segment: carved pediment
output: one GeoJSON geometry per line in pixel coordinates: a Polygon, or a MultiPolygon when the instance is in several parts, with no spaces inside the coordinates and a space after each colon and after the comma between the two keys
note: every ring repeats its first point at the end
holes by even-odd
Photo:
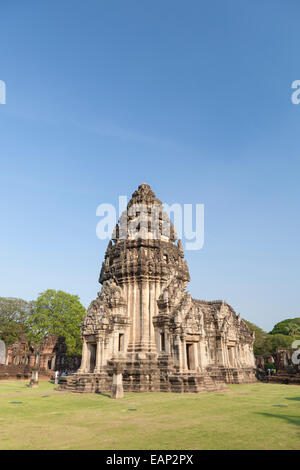
{"type": "Polygon", "coordinates": [[[167,309],[171,312],[178,307],[181,303],[183,299],[186,294],[184,291],[185,289],[186,283],[180,279],[175,275],[168,284],[162,292],[158,300],[158,305],[160,309],[165,310],[167,309]]]}
{"type": "Polygon", "coordinates": [[[119,314],[122,312],[122,308],[126,303],[123,297],[121,288],[116,283],[113,279],[104,281],[102,289],[98,294],[97,300],[92,301],[87,311],[87,315],[84,319],[83,326],[83,330],[84,334],[92,334],[100,329],[107,328],[108,326],[112,327],[114,314],[119,314]]]}
{"type": "Polygon", "coordinates": [[[125,300],[122,294],[122,289],[116,283],[114,279],[110,279],[105,281],[104,281],[102,289],[98,294],[98,296],[99,300],[109,308],[114,307],[122,306],[126,304],[125,300]]]}

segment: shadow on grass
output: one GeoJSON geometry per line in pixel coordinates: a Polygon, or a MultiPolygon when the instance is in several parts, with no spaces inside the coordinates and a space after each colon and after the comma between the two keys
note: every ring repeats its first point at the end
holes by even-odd
{"type": "Polygon", "coordinates": [[[296,401],[300,401],[300,397],[287,397],[284,399],[296,401]]]}
{"type": "Polygon", "coordinates": [[[106,393],[102,393],[98,391],[94,392],[98,395],[100,395],[106,397],[111,398],[111,395],[106,393]]]}
{"type": "Polygon", "coordinates": [[[293,416],[281,414],[277,414],[262,412],[258,412],[255,414],[259,414],[259,415],[271,418],[278,418],[287,422],[288,423],[298,426],[300,426],[300,416],[293,416]]]}

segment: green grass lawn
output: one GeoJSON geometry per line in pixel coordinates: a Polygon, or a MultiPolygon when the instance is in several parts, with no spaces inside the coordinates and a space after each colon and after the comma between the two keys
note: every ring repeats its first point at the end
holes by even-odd
{"type": "Polygon", "coordinates": [[[265,384],[230,385],[228,391],[217,393],[187,394],[153,393],[138,394],[128,393],[123,399],[115,400],[101,394],[77,394],[55,391],[55,386],[48,382],[41,381],[38,389],[28,389],[26,381],[0,381],[0,449],[180,449],[300,449],[300,386],[265,384]]]}

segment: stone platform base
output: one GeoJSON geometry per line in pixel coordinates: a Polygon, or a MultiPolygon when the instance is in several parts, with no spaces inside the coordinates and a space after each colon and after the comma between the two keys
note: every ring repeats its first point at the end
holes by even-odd
{"type": "MultiPolygon", "coordinates": [[[[33,368],[28,365],[16,365],[12,364],[10,365],[0,365],[0,380],[4,380],[27,379],[31,379],[32,369],[33,368]]],[[[53,371],[51,370],[40,369],[39,372],[39,377],[46,378],[50,378],[51,375],[53,375],[53,371]]]]}
{"type": "MultiPolygon", "coordinates": [[[[195,393],[224,390],[229,383],[247,383],[256,382],[255,373],[255,369],[246,369],[242,370],[223,368],[209,368],[204,373],[196,372],[184,372],[164,371],[149,369],[132,368],[129,370],[124,369],[123,378],[123,386],[124,392],[166,392],[189,393],[195,393]]],[[[112,371],[108,369],[107,371],[99,374],[93,373],[78,373],[71,376],[61,377],[59,390],[67,390],[80,393],[100,393],[111,394],[112,388],[113,376],[112,371]]]]}
{"type": "Polygon", "coordinates": [[[256,374],[256,370],[253,366],[253,368],[245,368],[241,369],[229,368],[222,368],[218,369],[224,380],[227,384],[241,384],[252,383],[257,382],[256,374]]]}

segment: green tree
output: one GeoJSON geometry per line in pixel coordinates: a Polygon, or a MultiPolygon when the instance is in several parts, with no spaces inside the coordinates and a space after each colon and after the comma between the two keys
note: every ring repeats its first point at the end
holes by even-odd
{"type": "Polygon", "coordinates": [[[246,320],[244,320],[251,330],[252,332],[254,331],[255,332],[254,353],[256,355],[262,355],[267,353],[270,351],[266,351],[267,345],[267,340],[268,336],[267,332],[266,332],[256,325],[246,320]]]}
{"type": "Polygon", "coordinates": [[[18,298],[10,298],[0,297],[0,339],[4,341],[6,345],[10,345],[17,341],[22,334],[26,334],[28,331],[27,323],[28,319],[32,312],[34,302],[28,302],[22,299],[18,298]]]}
{"type": "Polygon", "coordinates": [[[300,334],[300,325],[299,325],[295,323],[291,322],[285,328],[287,335],[292,336],[297,336],[295,335],[300,334]]]}
{"type": "Polygon", "coordinates": [[[293,319],[287,319],[280,322],[276,324],[275,325],[270,333],[272,335],[276,334],[289,335],[293,336],[300,333],[300,318],[298,317],[297,317],[293,319]]]}
{"type": "Polygon", "coordinates": [[[85,308],[80,302],[79,297],[62,291],[57,291],[49,289],[39,295],[35,303],[33,312],[28,321],[29,336],[30,340],[40,345],[45,335],[53,334],[64,337],[67,348],[67,355],[80,354],[81,350],[80,329],[83,318],[85,314],[85,308]]]}
{"type": "Polygon", "coordinates": [[[274,353],[279,349],[291,349],[293,341],[298,338],[296,337],[298,336],[290,336],[282,334],[269,334],[267,340],[266,344],[266,348],[270,353],[274,353]]]}
{"type": "MultiPolygon", "coordinates": [[[[300,336],[294,335],[288,335],[286,328],[287,323],[284,324],[284,328],[280,327],[280,331],[285,331],[285,334],[269,334],[256,325],[246,320],[244,320],[247,324],[251,330],[255,332],[254,353],[256,355],[262,355],[275,353],[279,349],[291,349],[292,344],[295,339],[300,339],[300,336]]],[[[296,327],[290,331],[296,332],[298,331],[296,327]]],[[[284,323],[283,321],[279,323],[284,323]]]]}

